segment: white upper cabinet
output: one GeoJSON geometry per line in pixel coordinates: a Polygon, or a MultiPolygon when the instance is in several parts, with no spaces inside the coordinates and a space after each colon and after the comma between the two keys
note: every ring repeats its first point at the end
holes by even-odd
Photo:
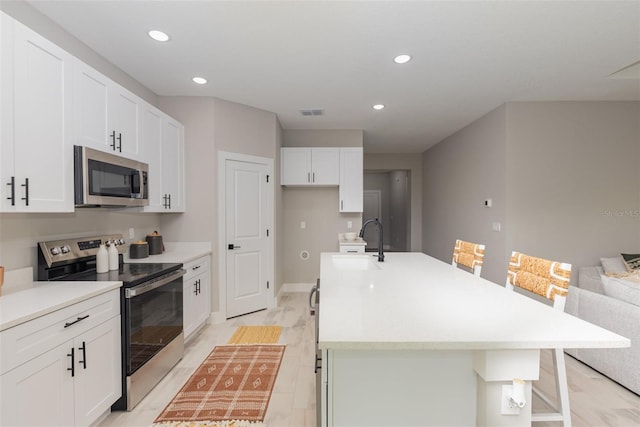
{"type": "Polygon", "coordinates": [[[140,125],[140,138],[144,159],[149,165],[149,190],[150,198],[149,205],[143,208],[145,212],[184,212],[185,206],[184,199],[184,126],[178,122],[154,107],[148,106],[142,109],[140,125]]]}
{"type": "Polygon", "coordinates": [[[281,150],[281,185],[327,186],[339,185],[339,149],[334,147],[317,147],[312,148],[292,147],[283,147],[281,150]]]}
{"type": "Polygon", "coordinates": [[[1,43],[1,138],[0,146],[1,162],[2,196],[0,202],[0,212],[70,212],[74,210],[73,189],[73,153],[70,138],[72,111],[72,56],[60,48],[7,15],[0,13],[2,36],[1,43]]]}
{"type": "Polygon", "coordinates": [[[163,116],[162,139],[162,176],[163,198],[163,205],[166,211],[177,212],[185,212],[184,147],[184,126],[180,123],[165,114],[163,116]]]}
{"type": "Polygon", "coordinates": [[[140,160],[140,145],[139,124],[141,120],[141,111],[146,103],[136,96],[86,64],[76,59],[74,77],[74,122],[76,126],[74,136],[74,144],[88,146],[95,149],[120,155],[131,159],[140,160]]]}
{"type": "Polygon", "coordinates": [[[339,198],[340,201],[339,212],[363,212],[363,148],[340,148],[340,175],[339,198]]]}

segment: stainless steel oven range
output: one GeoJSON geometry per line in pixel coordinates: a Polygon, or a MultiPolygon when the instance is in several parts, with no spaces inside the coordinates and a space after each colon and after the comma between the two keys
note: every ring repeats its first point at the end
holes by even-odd
{"type": "Polygon", "coordinates": [[[180,263],[123,263],[122,258],[127,246],[121,235],[107,235],[42,242],[38,243],[38,281],[122,281],[121,295],[122,367],[122,396],[111,408],[115,410],[131,410],[171,369],[182,358],[184,347],[183,324],[183,276],[185,272],[180,263]],[[96,273],[95,258],[100,244],[106,242],[114,243],[119,253],[119,268],[105,273],[96,273]]]}

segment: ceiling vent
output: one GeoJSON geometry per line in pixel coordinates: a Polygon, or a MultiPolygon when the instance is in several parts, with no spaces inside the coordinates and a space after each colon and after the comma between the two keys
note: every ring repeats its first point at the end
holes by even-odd
{"type": "Polygon", "coordinates": [[[324,110],[320,109],[301,109],[300,112],[302,116],[323,116],[324,114],[324,110]]]}

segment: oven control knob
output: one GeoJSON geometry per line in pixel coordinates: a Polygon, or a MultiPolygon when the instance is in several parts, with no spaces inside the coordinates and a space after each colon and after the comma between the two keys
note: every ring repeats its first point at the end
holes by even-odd
{"type": "Polygon", "coordinates": [[[61,248],[61,252],[64,254],[69,253],[71,249],[70,248],[68,245],[66,245],[61,248]]]}
{"type": "Polygon", "coordinates": [[[122,239],[122,238],[118,240],[118,245],[123,245],[125,244],[124,239],[122,239]]]}
{"type": "Polygon", "coordinates": [[[55,256],[61,253],[60,247],[53,247],[50,249],[50,253],[55,256]]]}

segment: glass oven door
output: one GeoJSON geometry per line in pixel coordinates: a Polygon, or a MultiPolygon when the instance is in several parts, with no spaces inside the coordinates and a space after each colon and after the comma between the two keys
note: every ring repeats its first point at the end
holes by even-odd
{"type": "Polygon", "coordinates": [[[183,277],[185,270],[179,270],[170,274],[125,290],[125,322],[124,327],[126,372],[128,376],[132,374],[159,352],[183,331],[183,277]]]}

